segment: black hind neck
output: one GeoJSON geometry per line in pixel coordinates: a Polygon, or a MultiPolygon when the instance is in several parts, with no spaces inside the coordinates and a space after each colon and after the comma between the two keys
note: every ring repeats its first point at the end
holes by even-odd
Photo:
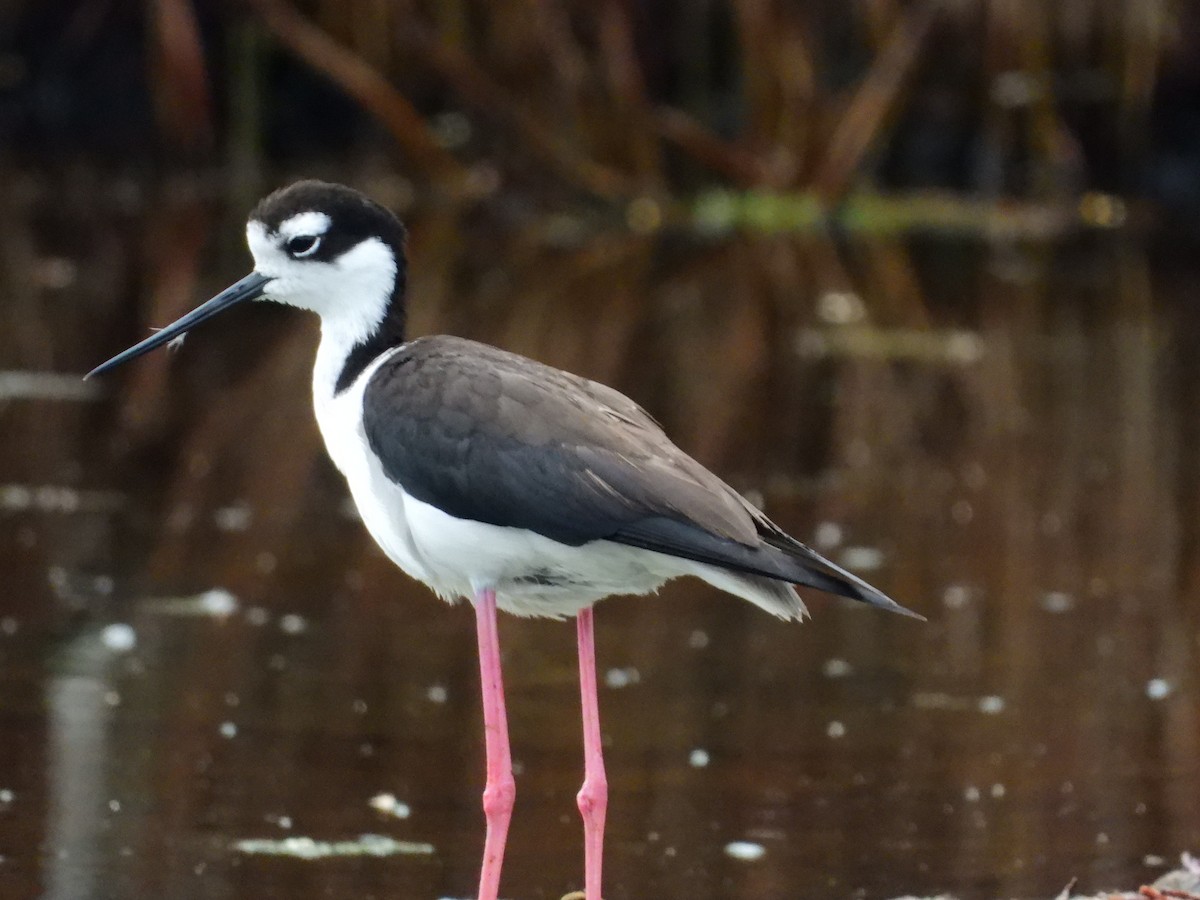
{"type": "Polygon", "coordinates": [[[365,339],[354,345],[347,355],[334,386],[334,396],[338,395],[351,386],[368,366],[380,355],[390,349],[404,343],[406,320],[404,297],[405,291],[404,274],[402,270],[397,277],[397,285],[390,299],[383,319],[375,330],[365,339]]]}

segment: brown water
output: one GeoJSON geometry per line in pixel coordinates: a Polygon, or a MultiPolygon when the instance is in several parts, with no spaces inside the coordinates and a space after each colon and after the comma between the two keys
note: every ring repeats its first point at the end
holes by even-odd
{"type": "MultiPolygon", "coordinates": [[[[658,598],[607,600],[596,616],[611,799],[606,862],[606,898],[880,898],[950,890],[966,898],[1051,897],[1074,875],[1087,890],[1141,884],[1200,842],[1200,601],[1195,452],[1200,371],[1195,251],[1116,232],[1045,243],[971,239],[631,236],[600,222],[523,223],[513,210],[441,211],[412,214],[412,332],[448,331],[490,341],[616,384],[656,414],[681,445],[763,503],[774,518],[930,618],[923,624],[809,595],[814,620],[794,627],[696,583],[675,583],[658,598]],[[758,845],[759,859],[736,858],[732,842],[758,845]]],[[[11,177],[0,204],[0,685],[0,896],[7,898],[467,898],[482,849],[482,747],[472,620],[392,569],[365,537],[320,446],[307,395],[315,323],[266,306],[203,327],[178,354],[157,353],[96,386],[14,373],[80,373],[245,272],[239,220],[249,200],[214,205],[175,185],[64,183],[40,190],[11,177]],[[381,857],[352,852],[369,833],[405,841],[381,857]],[[313,860],[248,850],[330,848],[338,854],[313,860]]],[[[504,619],[502,629],[519,794],[502,891],[509,898],[556,898],[581,884],[583,846],[573,799],[582,771],[571,625],[504,619]]]]}

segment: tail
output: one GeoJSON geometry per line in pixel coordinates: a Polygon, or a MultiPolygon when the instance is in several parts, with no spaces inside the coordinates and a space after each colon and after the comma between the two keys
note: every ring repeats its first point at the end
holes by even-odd
{"type": "Polygon", "coordinates": [[[835,564],[807,546],[779,531],[779,535],[769,534],[764,539],[768,546],[785,556],[794,565],[795,577],[788,579],[795,583],[807,585],[836,595],[843,596],[922,621],[926,621],[925,617],[904,607],[857,576],[835,564]]]}
{"type": "Polygon", "coordinates": [[[695,525],[663,517],[651,517],[624,527],[609,540],[690,560],[727,573],[696,571],[698,575],[718,587],[745,598],[774,614],[787,618],[803,618],[805,608],[789,585],[800,584],[924,621],[924,617],[907,609],[864,581],[788,535],[764,517],[755,519],[761,542],[750,546],[711,534],[695,525]]]}

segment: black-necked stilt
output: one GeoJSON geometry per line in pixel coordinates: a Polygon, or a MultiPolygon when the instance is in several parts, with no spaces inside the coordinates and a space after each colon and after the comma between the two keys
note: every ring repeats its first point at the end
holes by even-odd
{"type": "Polygon", "coordinates": [[[247,236],[255,271],[182,318],[93,370],[95,376],[174,339],[195,325],[240,302],[260,298],[313,310],[322,318],[313,382],[316,417],[330,455],[345,476],[368,531],[395,564],[448,600],[472,597],[476,614],[486,736],[487,778],[483,799],[487,828],[478,898],[495,900],[514,796],[496,622],[497,608],[517,615],[577,618],[586,777],[577,799],[585,825],[585,888],[587,900],[599,900],[607,788],[602,758],[595,669],[592,604],[609,594],[645,594],[678,576],[694,575],[783,619],[802,619],[807,613],[792,584],[806,585],[893,611],[916,615],[783,532],[730,487],[674,445],[644,409],[609,387],[501,350],[457,337],[434,336],[405,341],[405,230],[394,214],[345,186],[306,180],[269,195],[250,214],[247,236]]]}

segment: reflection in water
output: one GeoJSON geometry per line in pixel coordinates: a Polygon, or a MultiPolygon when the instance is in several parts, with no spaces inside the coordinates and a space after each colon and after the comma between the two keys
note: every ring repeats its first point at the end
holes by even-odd
{"type": "Polygon", "coordinates": [[[115,652],[92,631],[73,638],[61,649],[63,672],[48,678],[46,689],[46,713],[48,721],[48,770],[49,797],[46,818],[46,846],[52,850],[46,855],[45,897],[56,900],[98,896],[98,880],[103,881],[106,848],[100,838],[107,818],[119,808],[119,802],[111,797],[110,772],[109,720],[112,712],[111,671],[115,652]]]}
{"type": "MultiPolygon", "coordinates": [[[[932,619],[924,626],[809,597],[814,621],[790,628],[692,583],[677,584],[653,600],[608,600],[596,614],[610,780],[610,897],[873,896],[952,890],[965,897],[1053,896],[1073,874],[1089,889],[1144,882],[1200,841],[1200,704],[1195,406],[1200,396],[1193,258],[1164,245],[1147,252],[1137,235],[1084,235],[1053,243],[770,235],[713,239],[508,227],[482,210],[466,221],[445,210],[412,214],[412,333],[443,331],[483,339],[614,384],[648,406],[683,447],[764,504],[773,518],[932,619]]],[[[313,323],[269,307],[199,330],[179,353],[151,356],[103,387],[106,397],[0,394],[0,498],[46,484],[102,503],[1,505],[0,726],[3,730],[0,881],[5,896],[104,897],[468,896],[480,851],[478,706],[471,619],[402,579],[366,540],[320,447],[308,399],[313,323]],[[239,840],[353,842],[365,835],[435,847],[432,856],[338,856],[312,861],[237,853],[239,840]],[[119,655],[97,639],[93,622],[130,622],[137,642],[119,655]],[[385,794],[412,812],[402,819],[371,803],[385,794]]],[[[0,371],[78,373],[241,274],[249,259],[237,243],[244,206],[213,213],[174,190],[130,210],[102,191],[74,191],[67,206],[34,202],[1,237],[0,371]],[[31,277],[49,267],[74,279],[31,277]]],[[[573,800],[581,765],[572,629],[557,622],[502,622],[520,792],[503,893],[555,899],[580,883],[583,847],[573,800]]]]}

